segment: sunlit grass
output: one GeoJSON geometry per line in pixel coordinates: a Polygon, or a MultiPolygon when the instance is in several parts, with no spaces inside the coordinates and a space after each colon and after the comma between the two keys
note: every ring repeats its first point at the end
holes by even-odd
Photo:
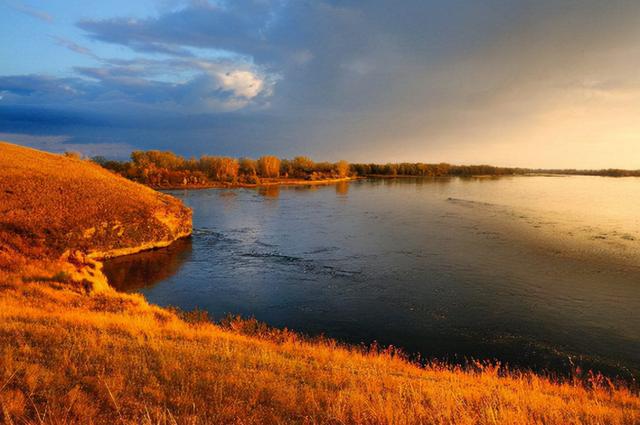
{"type": "Polygon", "coordinates": [[[90,162],[51,154],[6,143],[0,141],[0,270],[23,270],[39,260],[51,261],[58,258],[71,249],[80,250],[95,257],[131,252],[144,248],[168,244],[178,237],[188,235],[191,230],[191,212],[178,200],[122,178],[90,162]]]}
{"type": "Polygon", "coordinates": [[[560,383],[529,373],[505,373],[494,367],[470,371],[443,366],[418,367],[391,353],[369,352],[340,346],[330,341],[306,341],[288,332],[257,332],[260,336],[243,335],[247,328],[255,329],[255,324],[238,322],[226,328],[196,320],[184,321],[176,313],[147,304],[142,297],[106,291],[89,295],[63,284],[30,283],[3,285],[0,290],[0,395],[4,420],[19,423],[269,423],[357,423],[512,424],[533,423],[556,424],[634,424],[640,422],[640,397],[629,390],[597,382],[592,385],[575,382],[560,383]]]}

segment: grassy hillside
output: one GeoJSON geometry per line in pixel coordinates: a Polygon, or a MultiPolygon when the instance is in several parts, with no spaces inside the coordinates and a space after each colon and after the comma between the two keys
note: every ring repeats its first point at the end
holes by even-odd
{"type": "Polygon", "coordinates": [[[251,321],[236,321],[225,327],[204,321],[196,314],[183,315],[148,304],[141,295],[120,294],[107,287],[87,286],[87,275],[101,280],[100,264],[91,258],[121,253],[156,244],[165,244],[190,230],[189,212],[177,201],[120,178],[87,163],[1,143],[0,148],[0,306],[0,423],[15,424],[210,424],[296,423],[319,424],[640,424],[640,399],[637,392],[594,378],[587,382],[556,382],[530,373],[504,372],[490,366],[467,370],[442,366],[419,367],[388,352],[367,352],[326,341],[306,341],[289,332],[266,329],[251,321]]]}
{"type": "Polygon", "coordinates": [[[131,182],[87,161],[55,155],[6,143],[0,142],[0,270],[18,272],[23,276],[55,274],[63,269],[66,274],[74,274],[80,267],[69,269],[67,260],[74,264],[90,263],[90,259],[119,255],[159,246],[165,246],[178,238],[191,234],[191,212],[176,199],[131,182]],[[62,265],[51,262],[61,261],[62,265]]]}

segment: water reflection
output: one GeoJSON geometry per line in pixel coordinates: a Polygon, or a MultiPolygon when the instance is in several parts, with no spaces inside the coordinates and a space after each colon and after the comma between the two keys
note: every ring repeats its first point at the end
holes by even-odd
{"type": "Polygon", "coordinates": [[[265,198],[276,199],[280,196],[280,186],[278,185],[268,185],[266,186],[260,186],[258,189],[258,193],[265,198]]]}
{"type": "Polygon", "coordinates": [[[132,292],[145,287],[150,287],[173,276],[179,269],[181,265],[191,257],[192,251],[192,238],[185,238],[177,241],[165,248],[147,251],[127,256],[110,259],[104,262],[103,272],[107,277],[111,286],[120,291],[132,292]]]}
{"type": "Polygon", "coordinates": [[[345,196],[348,195],[349,187],[349,183],[346,181],[342,181],[335,184],[335,191],[337,195],[345,196]]]}

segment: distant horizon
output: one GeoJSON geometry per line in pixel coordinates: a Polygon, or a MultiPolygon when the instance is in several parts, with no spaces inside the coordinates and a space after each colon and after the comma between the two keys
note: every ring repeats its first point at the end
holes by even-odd
{"type": "Polygon", "coordinates": [[[625,168],[615,167],[593,168],[554,167],[534,166],[518,166],[502,165],[493,163],[446,161],[430,160],[426,161],[407,160],[393,161],[386,160],[382,161],[351,161],[347,158],[341,158],[334,160],[329,160],[322,158],[315,158],[309,155],[302,153],[287,156],[283,156],[270,153],[265,153],[254,155],[240,155],[236,156],[219,154],[215,152],[208,152],[192,156],[186,156],[170,150],[164,149],[138,149],[130,151],[128,156],[118,157],[112,157],[100,154],[96,155],[88,155],[81,152],[70,149],[66,150],[48,150],[44,148],[27,144],[14,142],[0,138],[0,142],[10,143],[44,151],[52,154],[79,153],[84,158],[90,159],[97,157],[103,157],[107,160],[112,161],[125,162],[131,160],[131,153],[137,150],[142,151],[155,151],[170,152],[186,159],[195,158],[199,158],[203,156],[225,157],[229,157],[238,159],[243,158],[257,159],[262,156],[268,155],[272,155],[282,159],[292,159],[303,156],[309,158],[316,163],[323,162],[328,162],[332,163],[344,160],[351,164],[374,164],[378,165],[393,164],[445,164],[462,167],[487,166],[497,168],[526,170],[537,171],[599,171],[616,170],[632,172],[639,172],[640,168],[625,168]]]}

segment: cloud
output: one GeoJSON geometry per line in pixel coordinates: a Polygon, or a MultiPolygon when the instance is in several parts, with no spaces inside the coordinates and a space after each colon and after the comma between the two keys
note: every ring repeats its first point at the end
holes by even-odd
{"type": "Polygon", "coordinates": [[[100,108],[103,104],[124,103],[140,104],[164,109],[183,108],[191,113],[200,112],[230,111],[252,106],[257,108],[264,104],[272,93],[276,78],[251,65],[219,60],[166,59],[162,60],[141,60],[113,61],[97,67],[78,67],[74,69],[80,77],[60,78],[39,75],[13,76],[0,77],[0,90],[8,101],[16,104],[65,105],[82,105],[92,108],[92,104],[100,108]]]}
{"type": "MultiPolygon", "coordinates": [[[[38,107],[69,111],[74,118],[83,110],[93,119],[106,118],[111,127],[95,124],[96,137],[110,137],[108,129],[123,129],[119,135],[137,146],[165,146],[182,152],[265,153],[265,148],[281,155],[303,153],[335,160],[338,154],[352,160],[416,160],[492,162],[499,145],[501,164],[543,166],[550,155],[520,154],[518,149],[534,146],[564,155],[557,147],[562,142],[578,148],[599,139],[614,146],[628,146],[628,135],[635,131],[631,119],[640,109],[638,48],[640,3],[631,1],[565,0],[472,1],[468,0],[407,0],[397,5],[385,0],[357,1],[222,0],[214,2],[169,0],[146,18],[85,19],[77,24],[90,40],[128,48],[134,59],[99,58],[95,66],[74,67],[72,76],[55,77],[36,75],[0,76],[0,105],[11,107],[38,107]],[[588,134],[581,130],[571,111],[580,111],[581,120],[601,123],[588,134]]],[[[77,53],[88,54],[80,40],[59,41],[77,53]]],[[[68,126],[83,137],[93,137],[87,128],[71,121],[68,126]]],[[[34,132],[53,125],[34,113],[34,132]]],[[[566,161],[587,163],[587,150],[566,161]]],[[[5,128],[24,125],[13,119],[5,128]]]]}
{"type": "Polygon", "coordinates": [[[217,78],[220,85],[221,89],[229,91],[239,97],[243,97],[246,99],[251,99],[257,96],[263,89],[264,83],[257,75],[249,71],[241,71],[235,70],[233,71],[217,73],[217,78]]]}
{"type": "MultiPolygon", "coordinates": [[[[0,89],[3,103],[20,105],[31,104],[65,106],[76,108],[82,106],[94,111],[112,107],[116,104],[131,110],[136,107],[169,110],[180,108],[181,112],[196,113],[227,112],[247,108],[260,109],[268,105],[280,75],[267,67],[254,64],[252,58],[238,53],[222,54],[207,48],[194,50],[198,45],[155,36],[136,29],[145,22],[152,24],[152,19],[117,18],[103,21],[86,21],[79,23],[79,27],[102,29],[102,34],[94,33],[91,38],[104,41],[122,40],[126,46],[143,53],[152,52],[156,55],[144,54],[129,60],[100,57],[91,50],[77,42],[61,36],[51,36],[58,44],[70,50],[97,60],[97,66],[75,67],[73,77],[57,77],[37,74],[0,76],[0,89]],[[114,34],[107,33],[114,28],[114,34]]],[[[179,9],[164,7],[169,21],[183,22],[185,27],[176,31],[194,31],[192,20],[197,18],[200,23],[208,22],[209,17],[216,16],[221,24],[231,17],[247,30],[257,20],[246,18],[261,10],[265,13],[270,9],[263,0],[245,4],[259,6],[249,14],[243,13],[234,6],[233,11],[204,2],[192,2],[179,9]]],[[[230,29],[226,36],[236,39],[230,29]]]]}
{"type": "Polygon", "coordinates": [[[53,16],[43,10],[32,7],[22,2],[15,0],[11,0],[6,2],[10,7],[19,12],[24,14],[46,22],[53,22],[53,16]]]}
{"type": "Polygon", "coordinates": [[[99,59],[97,55],[96,55],[88,48],[80,45],[64,37],[54,35],[50,36],[55,40],[57,44],[77,53],[91,57],[95,59],[99,59]]]}
{"type": "Polygon", "coordinates": [[[34,74],[33,75],[0,76],[0,91],[4,93],[4,97],[19,104],[22,99],[28,101],[44,96],[51,101],[61,100],[65,98],[77,97],[81,96],[90,90],[90,85],[78,78],[60,78],[34,74]]]}
{"type": "Polygon", "coordinates": [[[265,0],[239,0],[214,5],[203,1],[191,2],[185,7],[164,14],[157,17],[145,19],[117,18],[102,20],[84,20],[78,23],[79,27],[87,32],[91,38],[105,42],[124,45],[140,52],[151,52],[190,56],[190,51],[184,47],[208,48],[212,47],[253,54],[261,50],[269,50],[264,34],[282,2],[265,0]]]}

